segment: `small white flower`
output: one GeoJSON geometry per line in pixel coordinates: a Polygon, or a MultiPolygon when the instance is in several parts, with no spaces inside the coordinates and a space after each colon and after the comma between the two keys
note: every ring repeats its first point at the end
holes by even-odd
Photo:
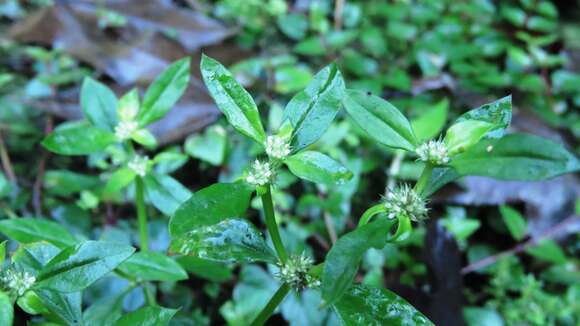
{"type": "Polygon", "coordinates": [[[314,261],[309,257],[304,255],[290,256],[285,264],[279,263],[277,264],[279,271],[274,275],[282,282],[288,284],[293,288],[297,290],[301,290],[307,287],[316,287],[320,286],[320,280],[309,273],[313,266],[314,261]]]}
{"type": "Polygon", "coordinates": [[[423,144],[416,149],[416,152],[420,160],[425,162],[429,162],[435,165],[441,165],[448,164],[450,161],[448,150],[446,144],[441,140],[436,141],[432,140],[423,144]]]}
{"type": "Polygon", "coordinates": [[[253,185],[258,186],[264,186],[270,182],[273,175],[270,164],[267,162],[260,162],[259,160],[255,160],[251,170],[246,178],[246,182],[253,185]]]}
{"type": "Polygon", "coordinates": [[[265,146],[267,155],[274,158],[279,159],[283,159],[287,157],[290,153],[290,145],[285,138],[277,136],[268,136],[266,140],[265,146]]]}
{"type": "Polygon", "coordinates": [[[398,215],[401,214],[405,215],[414,221],[418,221],[426,219],[428,210],[424,201],[409,185],[405,184],[389,191],[384,199],[384,206],[387,212],[389,218],[394,218],[398,215]]]}
{"type": "Polygon", "coordinates": [[[148,156],[142,156],[136,155],[128,164],[128,168],[135,172],[139,176],[143,177],[146,175],[148,166],[149,160],[148,156]]]}
{"type": "Polygon", "coordinates": [[[0,277],[0,282],[3,288],[14,293],[19,297],[23,295],[35,282],[36,278],[27,272],[18,272],[9,268],[8,270],[4,271],[0,277]]]}
{"type": "Polygon", "coordinates": [[[121,120],[117,126],[115,128],[115,134],[117,138],[119,141],[123,141],[129,139],[134,132],[139,128],[138,123],[135,121],[129,121],[121,120]]]}

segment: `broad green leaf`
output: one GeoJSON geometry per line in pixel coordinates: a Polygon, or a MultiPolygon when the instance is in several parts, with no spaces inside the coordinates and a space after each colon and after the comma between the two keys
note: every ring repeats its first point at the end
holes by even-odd
{"type": "Polygon", "coordinates": [[[125,297],[125,292],[120,292],[122,293],[105,297],[89,306],[83,313],[83,318],[86,326],[112,326],[116,321],[122,317],[123,313],[123,300],[125,297]]]}
{"type": "Polygon", "coordinates": [[[89,286],[102,277],[107,274],[132,255],[135,249],[129,246],[113,243],[94,241],[88,241],[65,249],[52,259],[48,263],[42,270],[37,279],[36,288],[46,288],[55,290],[61,292],[75,292],[80,291],[89,286]]]}
{"type": "Polygon", "coordinates": [[[233,275],[231,267],[225,264],[218,262],[210,260],[200,258],[192,256],[180,256],[177,260],[180,265],[188,272],[193,274],[201,278],[220,283],[232,279],[233,275]]]}
{"type": "Polygon", "coordinates": [[[499,208],[504,222],[513,238],[517,240],[522,240],[525,236],[527,232],[527,222],[518,211],[508,206],[503,205],[499,208]]]}
{"type": "Polygon", "coordinates": [[[341,108],[341,103],[345,90],[344,81],[340,72],[335,64],[331,64],[323,69],[315,75],[313,79],[304,90],[296,94],[287,105],[284,111],[284,120],[289,120],[293,128],[291,147],[293,152],[299,151],[319,139],[328,128],[341,108]]]}
{"type": "Polygon", "coordinates": [[[452,158],[450,164],[459,176],[473,175],[484,176],[505,180],[517,180],[536,181],[550,178],[562,174],[574,172],[580,169],[579,159],[558,144],[540,137],[526,134],[511,134],[499,139],[482,140],[465,152],[452,158]]]}
{"type": "Polygon", "coordinates": [[[112,173],[107,182],[104,189],[104,194],[108,196],[109,195],[116,193],[120,191],[130,184],[135,178],[137,175],[132,169],[125,167],[119,169],[112,173]]]}
{"type": "Polygon", "coordinates": [[[215,60],[203,54],[200,67],[204,82],[218,107],[233,127],[246,136],[251,138],[260,144],[264,143],[266,136],[260,119],[260,115],[256,105],[250,94],[238,83],[230,72],[225,67],[215,60]]]}
{"type": "Polygon", "coordinates": [[[142,106],[139,111],[137,117],[140,126],[145,126],[162,118],[175,104],[184,93],[189,83],[190,65],[190,58],[184,58],[173,63],[159,76],[155,80],[148,88],[144,96],[142,106]]]}
{"type": "Polygon", "coordinates": [[[146,147],[151,149],[156,147],[157,145],[157,140],[153,134],[147,129],[143,128],[143,129],[136,130],[136,131],[132,133],[131,138],[134,141],[146,147]]]}
{"type": "Polygon", "coordinates": [[[388,235],[390,228],[394,222],[392,220],[378,219],[377,220],[361,226],[350,232],[344,235],[338,240],[327,254],[321,279],[322,283],[321,288],[324,303],[329,305],[335,303],[347,290],[351,285],[355,277],[360,262],[365,252],[372,247],[380,249],[386,244],[388,235]]]}
{"type": "Polygon", "coordinates": [[[203,160],[213,165],[218,166],[223,163],[226,152],[226,148],[227,142],[225,129],[218,124],[207,129],[203,135],[198,134],[188,137],[185,143],[184,148],[186,153],[195,158],[203,160]]]}
{"type": "Polygon", "coordinates": [[[345,167],[331,158],[319,152],[311,151],[304,151],[286,158],[284,162],[293,174],[301,178],[312,182],[331,185],[344,184],[352,178],[353,174],[345,167]]]}
{"type": "Polygon", "coordinates": [[[154,206],[166,215],[171,216],[180,206],[183,203],[191,196],[191,192],[176,180],[168,175],[162,174],[147,174],[144,179],[146,193],[149,200],[154,206]]]}
{"type": "Polygon", "coordinates": [[[49,220],[34,218],[20,218],[18,219],[9,219],[0,221],[0,232],[4,233],[6,236],[21,243],[30,243],[40,241],[46,241],[60,248],[64,248],[75,244],[78,242],[72,234],[65,228],[59,224],[49,220]]]}
{"type": "Polygon", "coordinates": [[[25,292],[23,296],[21,296],[17,299],[16,304],[24,311],[28,314],[33,315],[40,315],[38,314],[50,315],[51,313],[34,290],[30,290],[25,292]]]}
{"type": "Polygon", "coordinates": [[[244,183],[217,183],[196,192],[176,210],[169,223],[169,231],[172,236],[178,236],[201,226],[210,226],[216,224],[225,219],[244,215],[249,206],[250,197],[254,190],[253,188],[244,183]]]}
{"type": "Polygon", "coordinates": [[[91,125],[85,122],[74,122],[61,125],[43,139],[42,144],[45,148],[52,152],[63,155],[85,155],[105,150],[106,147],[116,142],[117,140],[114,134],[110,132],[91,125]]]}
{"type": "Polygon", "coordinates": [[[95,176],[78,173],[67,170],[50,170],[45,172],[44,186],[48,192],[62,196],[66,196],[96,187],[100,184],[99,178],[95,176]]]}
{"type": "Polygon", "coordinates": [[[335,309],[339,317],[344,325],[413,325],[419,326],[424,325],[435,326],[432,322],[420,312],[405,300],[394,293],[386,289],[361,285],[357,285],[350,288],[344,295],[335,305],[335,309]]]}
{"type": "Polygon", "coordinates": [[[67,325],[72,326],[83,325],[83,320],[81,308],[82,301],[81,292],[66,293],[62,293],[47,289],[38,289],[34,290],[44,305],[49,311],[57,316],[67,325]]]}
{"type": "Polygon", "coordinates": [[[409,151],[414,151],[417,141],[412,129],[411,125],[407,119],[400,111],[387,101],[379,97],[361,91],[353,90],[348,90],[343,102],[346,110],[355,123],[362,129],[366,131],[371,138],[379,143],[392,148],[401,149],[409,151]]]}
{"type": "Polygon", "coordinates": [[[438,190],[445,185],[456,180],[461,177],[453,168],[445,167],[437,167],[434,168],[426,186],[422,194],[425,198],[429,197],[438,190]]]}
{"type": "Polygon", "coordinates": [[[440,134],[441,131],[445,125],[448,114],[449,103],[448,99],[443,99],[427,110],[411,122],[412,127],[418,141],[426,141],[440,134]]]}
{"type": "Polygon", "coordinates": [[[158,306],[146,306],[125,315],[116,322],[113,326],[163,326],[168,325],[170,321],[178,310],[174,309],[165,308],[158,306]]]}
{"type": "Polygon", "coordinates": [[[114,93],[105,85],[87,76],[83,81],[81,88],[80,99],[81,107],[86,118],[89,121],[95,126],[108,131],[112,132],[118,123],[117,106],[117,99],[114,93]]]}
{"type": "Polygon", "coordinates": [[[262,261],[272,263],[278,262],[276,256],[272,250],[266,243],[262,235],[250,222],[240,219],[226,219],[214,225],[205,226],[201,226],[173,240],[171,244],[170,250],[175,253],[194,256],[200,258],[226,262],[249,262],[262,261]]]}
{"type": "Polygon", "coordinates": [[[488,138],[499,138],[503,136],[505,131],[511,123],[512,113],[512,99],[510,95],[493,102],[486,104],[465,113],[456,120],[456,123],[471,120],[481,121],[490,123],[494,126],[485,136],[488,138]]]}
{"type": "Polygon", "coordinates": [[[187,274],[183,268],[173,259],[161,253],[149,251],[151,252],[139,252],[133,255],[119,266],[118,269],[126,275],[138,280],[153,281],[177,281],[187,279],[187,274]]]}
{"type": "Polygon", "coordinates": [[[13,325],[14,314],[14,310],[12,301],[11,301],[9,295],[2,291],[0,291],[0,325],[4,325],[9,326],[13,325]]]}
{"type": "Polygon", "coordinates": [[[494,125],[485,121],[473,120],[464,120],[466,121],[459,122],[451,126],[447,131],[444,140],[450,155],[454,155],[463,152],[479,142],[488,132],[494,129],[494,125]]]}

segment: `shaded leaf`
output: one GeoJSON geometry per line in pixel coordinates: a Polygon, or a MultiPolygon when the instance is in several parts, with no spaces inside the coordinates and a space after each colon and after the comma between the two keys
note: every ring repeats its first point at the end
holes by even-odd
{"type": "Polygon", "coordinates": [[[0,221],[0,231],[10,238],[22,243],[30,243],[40,241],[46,241],[60,248],[64,248],[75,244],[78,242],[75,238],[66,228],[59,224],[49,220],[34,218],[22,218],[18,219],[9,219],[0,221]]]}
{"type": "Polygon", "coordinates": [[[527,225],[526,221],[518,211],[508,206],[503,205],[499,207],[503,220],[507,227],[510,233],[514,239],[519,240],[523,239],[527,232],[527,225]]]}
{"type": "Polygon", "coordinates": [[[394,293],[386,289],[371,287],[363,285],[357,285],[350,288],[340,300],[335,305],[335,309],[344,325],[430,325],[434,325],[431,321],[418,311],[409,303],[394,293]]]}
{"type": "Polygon", "coordinates": [[[132,169],[125,167],[119,169],[112,173],[107,182],[103,191],[105,195],[110,195],[120,191],[130,184],[134,180],[137,175],[132,169]]]}
{"type": "Polygon", "coordinates": [[[14,311],[13,304],[9,297],[5,292],[1,291],[0,292],[0,325],[8,325],[8,326],[13,324],[14,315],[14,311]]]}
{"type": "Polygon", "coordinates": [[[324,267],[321,279],[322,283],[321,287],[322,295],[325,304],[332,304],[338,301],[351,285],[356,275],[358,267],[363,255],[368,249],[372,247],[380,249],[386,244],[389,230],[391,226],[394,222],[391,220],[379,219],[375,221],[358,227],[354,230],[342,236],[334,245],[326,256],[324,267]]]}
{"type": "Polygon", "coordinates": [[[369,94],[362,91],[352,90],[348,90],[343,102],[345,108],[349,115],[359,127],[366,131],[371,138],[379,143],[392,148],[403,149],[409,151],[414,151],[417,141],[412,129],[411,125],[405,116],[396,108],[391,104],[380,97],[369,94]]]}
{"type": "Polygon", "coordinates": [[[148,251],[150,252],[137,252],[119,266],[118,269],[127,275],[135,279],[149,281],[177,281],[187,279],[187,274],[183,268],[173,259],[161,253],[148,251]]]}
{"type": "Polygon", "coordinates": [[[255,189],[244,183],[217,183],[196,192],[176,210],[169,223],[169,231],[172,236],[176,236],[181,235],[198,227],[213,225],[227,218],[241,216],[245,213],[248,208],[251,195],[255,189]]]}
{"type": "Polygon", "coordinates": [[[210,260],[200,258],[192,256],[182,256],[177,259],[178,263],[186,270],[190,273],[202,278],[215,282],[223,282],[227,281],[231,279],[233,275],[231,268],[229,266],[222,263],[210,260]]]}
{"type": "Polygon", "coordinates": [[[176,180],[168,175],[162,174],[147,174],[144,179],[146,193],[149,199],[154,206],[166,215],[172,215],[177,209],[183,203],[191,196],[191,192],[176,180]]]}
{"type": "Polygon", "coordinates": [[[426,141],[438,135],[445,125],[448,114],[449,102],[447,99],[443,99],[432,107],[427,110],[411,122],[412,127],[418,141],[426,141]]]}
{"type": "Polygon", "coordinates": [[[214,225],[204,226],[199,227],[173,240],[170,247],[172,252],[187,255],[191,255],[200,258],[226,262],[250,262],[261,261],[273,263],[277,262],[276,256],[272,250],[266,243],[262,235],[252,224],[245,220],[237,219],[226,219],[214,225]]]}
{"type": "Polygon", "coordinates": [[[81,296],[81,292],[66,293],[62,293],[47,289],[36,289],[34,292],[36,293],[46,308],[61,319],[68,325],[72,326],[79,325],[83,325],[83,320],[81,308],[82,297],[81,296]]]}

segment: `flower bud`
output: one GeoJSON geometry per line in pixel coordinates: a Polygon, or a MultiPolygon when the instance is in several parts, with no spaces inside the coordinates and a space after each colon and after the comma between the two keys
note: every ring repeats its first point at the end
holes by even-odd
{"type": "Polygon", "coordinates": [[[271,168],[270,163],[266,162],[260,162],[259,160],[255,160],[251,170],[246,178],[246,182],[255,186],[263,186],[267,184],[271,181],[273,174],[271,168]]]}
{"type": "Polygon", "coordinates": [[[128,164],[128,168],[130,169],[138,175],[142,177],[146,175],[148,168],[149,160],[148,156],[142,156],[136,155],[128,164]]]}
{"type": "Polygon", "coordinates": [[[27,272],[19,272],[12,269],[6,269],[0,276],[0,282],[1,288],[13,293],[19,297],[23,295],[35,282],[36,278],[27,272]]]}
{"type": "Polygon", "coordinates": [[[387,212],[389,218],[394,218],[398,215],[402,214],[414,221],[426,220],[428,210],[425,202],[409,185],[405,184],[401,186],[399,186],[392,190],[389,190],[384,200],[384,206],[387,212]]]}
{"type": "Polygon", "coordinates": [[[308,287],[316,287],[320,286],[320,280],[309,273],[313,266],[313,261],[310,257],[303,255],[299,255],[295,256],[291,256],[284,264],[280,263],[278,264],[279,270],[275,275],[280,281],[287,284],[295,290],[301,290],[308,287]]]}
{"type": "Polygon", "coordinates": [[[115,135],[119,141],[123,141],[128,139],[131,138],[132,134],[139,128],[138,123],[135,121],[130,120],[126,121],[127,120],[121,120],[117,126],[115,128],[115,135]]]}
{"type": "Polygon", "coordinates": [[[416,153],[421,161],[428,162],[435,165],[444,165],[449,163],[450,159],[447,147],[445,143],[440,140],[436,141],[432,140],[423,144],[416,149],[416,153]]]}
{"type": "Polygon", "coordinates": [[[267,156],[278,159],[283,159],[287,157],[290,153],[290,146],[286,139],[279,136],[268,136],[265,145],[267,156]]]}

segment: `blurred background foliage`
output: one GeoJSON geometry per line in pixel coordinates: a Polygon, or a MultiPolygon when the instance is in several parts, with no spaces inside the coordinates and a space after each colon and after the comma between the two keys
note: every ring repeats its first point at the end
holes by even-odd
{"type": "MultiPolygon", "coordinates": [[[[488,0],[365,0],[217,0],[120,0],[100,1],[2,0],[0,8],[0,217],[35,216],[56,220],[79,237],[135,243],[134,208],[130,205],[133,189],[120,198],[106,199],[102,192],[109,168],[121,161],[125,152],[116,149],[84,159],[49,155],[38,143],[60,121],[81,118],[77,97],[83,76],[99,78],[119,94],[137,85],[142,90],[168,63],[189,54],[194,59],[193,79],[187,93],[168,116],[151,127],[161,144],[149,154],[156,157],[158,172],[171,174],[192,191],[218,181],[236,180],[261,149],[234,133],[219,115],[200,80],[197,66],[202,51],[226,62],[239,81],[253,94],[270,127],[280,126],[283,105],[309,82],[315,72],[331,61],[336,61],[350,88],[361,89],[386,98],[410,117],[419,139],[437,137],[447,122],[470,109],[512,93],[514,105],[513,129],[547,137],[578,153],[580,132],[580,3],[576,1],[519,0],[496,1],[488,0]]],[[[406,244],[367,252],[358,280],[367,284],[388,287],[410,301],[438,325],[578,325],[580,321],[579,177],[570,175],[543,182],[505,182],[471,176],[444,188],[431,201],[431,220],[417,228],[406,244]]],[[[321,261],[337,236],[354,227],[361,213],[397,180],[414,181],[421,168],[414,158],[375,144],[342,114],[314,147],[345,164],[356,175],[346,186],[334,188],[303,183],[284,171],[277,178],[274,196],[284,236],[292,252],[308,252],[321,261]]],[[[157,295],[162,306],[181,307],[175,325],[247,324],[275,291],[276,283],[264,266],[227,266],[183,256],[178,261],[192,275],[189,281],[161,283],[157,295]]],[[[308,290],[285,301],[273,322],[295,325],[334,325],[338,321],[331,311],[319,310],[319,292],[308,290]]],[[[124,293],[125,281],[110,276],[85,292],[84,306],[108,299],[114,309],[134,310],[145,301],[139,288],[124,293]]],[[[165,252],[168,245],[167,216],[151,208],[151,248],[165,252]]],[[[149,193],[149,202],[163,202],[162,193],[149,193]]],[[[88,321],[100,312],[88,309],[88,321]]]]}

